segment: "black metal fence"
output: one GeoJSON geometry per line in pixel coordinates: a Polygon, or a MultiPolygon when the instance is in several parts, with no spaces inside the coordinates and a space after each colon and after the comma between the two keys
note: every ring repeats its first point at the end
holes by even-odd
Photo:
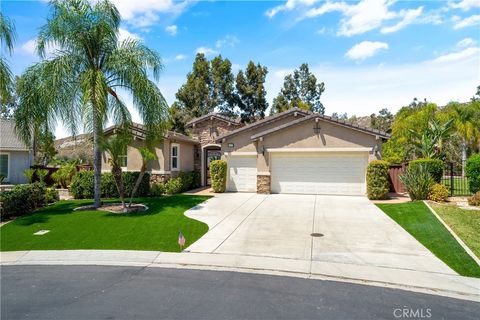
{"type": "Polygon", "coordinates": [[[450,192],[450,196],[466,196],[472,194],[469,189],[468,183],[468,179],[462,173],[462,164],[450,163],[445,163],[444,174],[442,179],[442,183],[449,188],[450,192]]]}

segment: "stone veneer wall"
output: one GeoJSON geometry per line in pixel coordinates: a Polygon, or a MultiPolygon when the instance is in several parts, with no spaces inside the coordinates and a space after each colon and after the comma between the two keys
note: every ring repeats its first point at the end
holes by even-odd
{"type": "Polygon", "coordinates": [[[170,174],[159,174],[151,173],[150,176],[150,184],[157,183],[161,183],[165,182],[170,178],[170,174]]]}
{"type": "Polygon", "coordinates": [[[270,175],[257,175],[257,193],[262,194],[270,194],[271,192],[271,179],[270,175]]]}
{"type": "Polygon", "coordinates": [[[193,138],[198,140],[201,146],[204,146],[210,144],[216,144],[216,138],[236,129],[240,128],[243,125],[233,122],[230,123],[214,118],[211,120],[206,120],[196,123],[190,130],[193,138]]]}

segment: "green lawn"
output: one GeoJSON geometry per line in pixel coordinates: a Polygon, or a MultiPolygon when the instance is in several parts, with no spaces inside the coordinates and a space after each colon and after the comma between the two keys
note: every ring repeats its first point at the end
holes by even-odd
{"type": "Polygon", "coordinates": [[[435,255],[460,275],[480,278],[480,268],[475,262],[464,250],[437,218],[433,215],[422,201],[397,204],[377,204],[377,206],[406,230],[435,255]]]}
{"type": "Polygon", "coordinates": [[[27,250],[74,249],[107,249],[148,250],[178,252],[178,232],[182,232],[186,239],[186,246],[190,245],[208,231],[208,226],[204,223],[189,218],[183,215],[186,210],[210,198],[203,196],[175,195],[167,197],[136,199],[136,203],[144,203],[150,208],[145,212],[127,214],[116,214],[103,211],[72,211],[75,207],[92,203],[92,200],[83,200],[61,201],[52,206],[44,208],[30,215],[18,218],[0,228],[0,249],[4,251],[27,250]],[[42,229],[51,230],[46,234],[41,236],[32,234],[42,229]]]}
{"type": "MultiPolygon", "coordinates": [[[[454,189],[453,192],[453,196],[461,196],[470,195],[472,194],[469,189],[468,182],[467,178],[458,177],[454,177],[453,182],[454,189]]],[[[450,177],[443,177],[441,183],[447,186],[447,187],[450,192],[451,181],[450,177]]]]}
{"type": "Polygon", "coordinates": [[[456,207],[458,206],[447,204],[432,204],[432,206],[435,211],[444,221],[462,240],[474,253],[478,257],[480,257],[480,211],[466,210],[456,207]]]}

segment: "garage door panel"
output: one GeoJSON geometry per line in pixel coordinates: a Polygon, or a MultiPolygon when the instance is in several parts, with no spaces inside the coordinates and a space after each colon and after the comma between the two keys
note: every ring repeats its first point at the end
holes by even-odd
{"type": "Polygon", "coordinates": [[[256,178],[257,174],[256,163],[256,157],[240,157],[242,156],[235,157],[233,156],[228,159],[228,172],[227,187],[227,191],[254,192],[256,191],[256,178]]]}
{"type": "Polygon", "coordinates": [[[340,194],[359,195],[365,193],[365,169],[367,162],[366,155],[362,154],[355,156],[325,155],[291,155],[287,156],[275,155],[272,158],[271,170],[272,174],[272,192],[277,193],[331,194],[340,194]]]}

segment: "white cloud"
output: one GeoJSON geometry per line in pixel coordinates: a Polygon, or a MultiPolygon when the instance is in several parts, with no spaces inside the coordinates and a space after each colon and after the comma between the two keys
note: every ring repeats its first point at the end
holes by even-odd
{"type": "Polygon", "coordinates": [[[177,54],[174,59],[175,61],[179,61],[184,60],[188,57],[187,56],[183,54],[177,54]]]}
{"type": "Polygon", "coordinates": [[[142,0],[138,1],[124,0],[113,0],[123,19],[125,19],[128,23],[137,27],[149,27],[160,19],[159,14],[171,14],[176,15],[180,14],[190,5],[191,1],[157,0],[142,0]]]}
{"type": "Polygon", "coordinates": [[[478,47],[471,47],[465,49],[461,51],[451,53],[440,56],[430,61],[430,62],[434,63],[455,62],[460,61],[467,60],[473,57],[480,57],[480,48],[478,47]]]}
{"type": "Polygon", "coordinates": [[[284,11],[291,11],[295,9],[300,6],[310,6],[319,0],[287,0],[284,4],[276,6],[268,10],[267,10],[265,14],[270,18],[272,18],[277,14],[284,11]]]}
{"type": "Polygon", "coordinates": [[[480,23],[480,15],[473,15],[471,16],[460,20],[454,19],[458,21],[455,23],[453,28],[455,29],[459,29],[467,27],[479,25],[480,23]]]}
{"type": "Polygon", "coordinates": [[[27,41],[23,44],[21,46],[21,51],[26,54],[33,55],[37,54],[36,53],[36,40],[35,38],[27,41]]]}
{"type": "Polygon", "coordinates": [[[119,28],[118,40],[121,41],[129,39],[140,40],[141,38],[140,36],[134,33],[129,32],[128,30],[123,28],[119,28]]]}
{"type": "Polygon", "coordinates": [[[476,44],[476,41],[474,39],[470,38],[466,38],[460,41],[455,45],[458,47],[470,47],[476,44]]]}
{"type": "Polygon", "coordinates": [[[169,35],[174,36],[176,35],[178,31],[178,27],[175,25],[170,25],[165,28],[165,30],[169,35]]]}
{"type": "Polygon", "coordinates": [[[217,40],[215,46],[216,48],[220,48],[224,46],[234,47],[238,42],[239,44],[239,39],[236,37],[231,35],[227,35],[222,39],[217,40]]]}
{"type": "Polygon", "coordinates": [[[465,11],[467,11],[471,9],[472,8],[479,8],[480,6],[480,1],[476,0],[461,0],[461,1],[449,3],[449,7],[456,9],[461,9],[465,11]]]}
{"type": "Polygon", "coordinates": [[[205,47],[203,46],[196,49],[196,53],[202,53],[206,56],[215,55],[220,53],[218,51],[211,48],[205,47]]]}
{"type": "Polygon", "coordinates": [[[383,42],[364,41],[357,44],[350,49],[345,55],[347,57],[353,60],[363,60],[373,56],[382,50],[386,50],[390,47],[387,43],[383,42]]]}
{"type": "Polygon", "coordinates": [[[403,19],[401,20],[396,24],[392,26],[387,27],[383,27],[381,30],[382,33],[391,33],[396,32],[412,23],[421,15],[423,11],[423,7],[420,7],[416,9],[408,10],[404,11],[403,15],[403,19]]]}

